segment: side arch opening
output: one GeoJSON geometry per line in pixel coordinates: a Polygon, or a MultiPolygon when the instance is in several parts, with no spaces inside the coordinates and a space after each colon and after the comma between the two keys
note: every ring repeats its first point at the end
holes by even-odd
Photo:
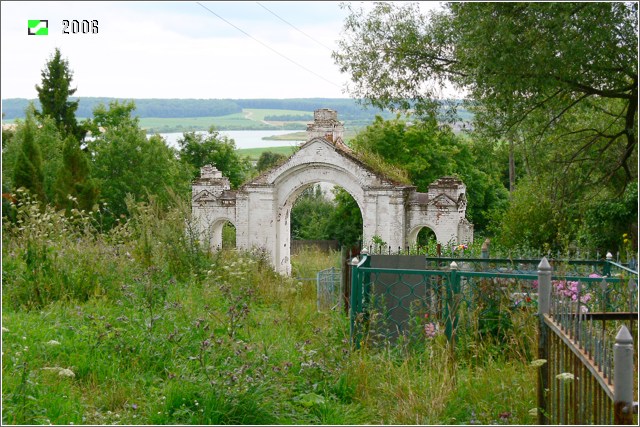
{"type": "Polygon", "coordinates": [[[236,226],[227,218],[220,218],[212,223],[210,230],[210,235],[211,249],[213,250],[228,249],[236,249],[236,226]]]}
{"type": "Polygon", "coordinates": [[[421,225],[412,229],[408,237],[408,243],[411,247],[416,249],[418,253],[435,256],[438,243],[438,239],[434,229],[427,225],[421,225]]]}

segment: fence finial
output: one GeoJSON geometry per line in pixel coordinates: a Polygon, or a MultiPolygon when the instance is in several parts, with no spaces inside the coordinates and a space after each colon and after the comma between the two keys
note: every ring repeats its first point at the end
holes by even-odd
{"type": "Polygon", "coordinates": [[[551,271],[552,268],[549,263],[546,257],[543,257],[538,266],[538,270],[549,271],[551,271]]]}
{"type": "Polygon", "coordinates": [[[546,257],[543,257],[538,266],[538,314],[540,315],[549,313],[550,309],[551,281],[551,275],[552,269],[546,257]]]}
{"type": "Polygon", "coordinates": [[[361,250],[361,254],[364,255],[368,255],[369,253],[368,249],[365,247],[361,250]]]}
{"type": "Polygon", "coordinates": [[[625,345],[629,345],[633,344],[633,338],[630,333],[628,329],[625,325],[622,325],[617,335],[615,340],[616,344],[625,345]]]}
{"type": "Polygon", "coordinates": [[[454,260],[450,265],[450,269],[455,270],[459,269],[458,268],[458,266],[456,262],[454,260]]]}
{"type": "Polygon", "coordinates": [[[610,261],[613,259],[613,255],[609,252],[607,252],[606,257],[607,260],[610,261]]]}

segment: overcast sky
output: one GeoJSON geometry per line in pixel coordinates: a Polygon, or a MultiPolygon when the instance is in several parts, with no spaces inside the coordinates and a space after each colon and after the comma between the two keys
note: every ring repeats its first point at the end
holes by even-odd
{"type": "MultiPolygon", "coordinates": [[[[287,1],[195,2],[188,1],[170,2],[1,2],[1,98],[37,98],[35,86],[41,82],[41,71],[57,46],[68,61],[73,74],[73,83],[78,97],[159,98],[270,98],[349,97],[343,90],[348,77],[341,74],[331,58],[331,50],[336,48],[347,12],[336,2],[287,1]],[[98,34],[63,34],[63,24],[64,20],[98,20],[98,34]],[[48,20],[48,36],[28,36],[28,20],[48,20]],[[287,22],[303,32],[293,29],[287,22]]],[[[370,7],[370,2],[354,2],[370,7]]]]}

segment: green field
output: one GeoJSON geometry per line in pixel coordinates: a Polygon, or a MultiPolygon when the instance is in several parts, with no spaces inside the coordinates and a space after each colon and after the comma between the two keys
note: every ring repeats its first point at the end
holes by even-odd
{"type": "MultiPolygon", "coordinates": [[[[281,115],[313,115],[313,111],[291,110],[267,109],[243,109],[243,114],[252,119],[260,121],[264,120],[266,116],[281,115]]],[[[308,122],[305,120],[301,120],[298,122],[305,124],[308,122]]]]}
{"type": "Polygon", "coordinates": [[[295,152],[295,147],[285,147],[272,147],[240,149],[236,150],[237,153],[242,156],[246,156],[253,160],[257,161],[259,158],[262,152],[268,151],[289,156],[295,152]]]}
{"type": "Polygon", "coordinates": [[[268,125],[255,120],[247,119],[243,113],[234,114],[216,117],[171,118],[140,118],[140,126],[148,132],[156,132],[161,133],[191,131],[207,130],[212,126],[220,130],[259,130],[278,129],[277,127],[268,125]]]}
{"type": "Polygon", "coordinates": [[[262,109],[244,109],[242,113],[238,113],[221,116],[211,117],[167,118],[156,118],[152,117],[140,118],[140,126],[149,133],[161,133],[208,130],[212,125],[219,130],[267,130],[271,129],[276,130],[289,129],[296,130],[306,128],[307,121],[282,121],[264,122],[265,116],[274,115],[296,115],[313,114],[313,112],[292,110],[262,109]]]}

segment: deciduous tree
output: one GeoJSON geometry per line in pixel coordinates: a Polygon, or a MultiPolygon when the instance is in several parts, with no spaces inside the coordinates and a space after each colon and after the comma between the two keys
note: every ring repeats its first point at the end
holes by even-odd
{"type": "Polygon", "coordinates": [[[525,133],[528,145],[553,135],[555,140],[570,140],[571,144],[558,162],[581,162],[582,167],[602,169],[604,180],[622,173],[625,184],[635,180],[634,164],[637,150],[638,62],[637,3],[607,2],[565,3],[561,2],[523,3],[495,2],[447,3],[446,9],[426,14],[415,3],[399,6],[379,2],[369,13],[351,8],[345,23],[345,36],[333,56],[340,69],[351,77],[351,93],[381,107],[414,108],[419,114],[437,116],[441,107],[441,90],[450,85],[466,93],[475,110],[475,127],[497,136],[508,137],[517,132],[525,133]],[[583,153],[616,152],[615,160],[605,165],[597,165],[583,153]],[[585,109],[598,125],[572,121],[578,108],[585,109]]]}
{"type": "Polygon", "coordinates": [[[165,206],[169,201],[172,193],[185,196],[190,188],[190,175],[188,169],[178,159],[176,150],[168,146],[163,138],[157,135],[148,138],[143,130],[139,127],[137,118],[131,115],[136,106],[131,102],[120,103],[116,101],[111,103],[108,110],[103,106],[96,108],[91,126],[105,129],[94,140],[89,142],[88,147],[92,156],[93,168],[93,176],[98,180],[101,194],[100,200],[107,203],[108,221],[112,221],[116,218],[128,215],[126,199],[129,194],[134,200],[148,201],[152,197],[156,197],[161,206],[165,206]]]}
{"type": "Polygon", "coordinates": [[[184,133],[182,138],[177,141],[180,147],[180,159],[191,167],[193,178],[199,175],[201,167],[209,164],[213,165],[227,177],[233,187],[239,186],[248,176],[251,169],[251,165],[248,158],[239,156],[236,152],[235,141],[227,136],[222,135],[211,126],[207,135],[194,132],[188,132],[184,133]]]}

